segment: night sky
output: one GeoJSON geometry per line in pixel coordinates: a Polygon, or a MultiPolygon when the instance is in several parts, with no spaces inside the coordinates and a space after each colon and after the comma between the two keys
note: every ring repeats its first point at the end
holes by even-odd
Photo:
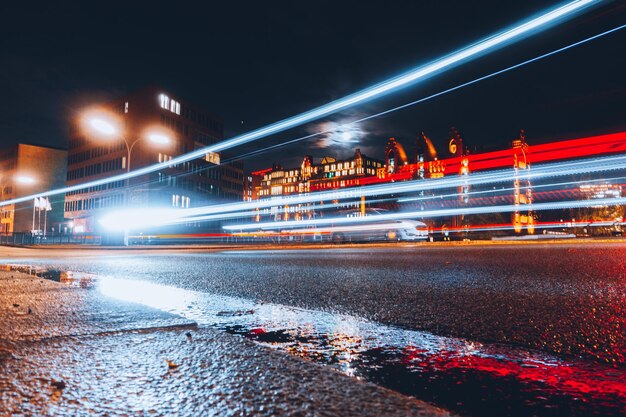
{"type": "MultiPolygon", "coordinates": [[[[20,142],[66,147],[68,120],[88,104],[118,96],[153,83],[224,117],[226,137],[245,132],[333,100],[448,53],[560,3],[553,1],[395,1],[223,2],[167,2],[165,6],[104,2],[46,3],[4,2],[0,6],[0,142],[4,145],[20,142]]],[[[303,155],[345,157],[359,147],[369,156],[381,158],[388,138],[394,135],[412,154],[416,134],[424,130],[442,152],[450,125],[458,128],[471,149],[505,148],[523,127],[531,144],[626,129],[626,29],[599,40],[436,99],[362,124],[351,141],[338,141],[335,136],[310,140],[245,159],[246,170],[267,167],[273,160],[287,165],[298,164],[303,155]]],[[[318,122],[230,151],[240,155],[320,129],[403,104],[467,81],[626,23],[626,2],[613,1],[596,8],[564,24],[417,85],[318,122]]]]}

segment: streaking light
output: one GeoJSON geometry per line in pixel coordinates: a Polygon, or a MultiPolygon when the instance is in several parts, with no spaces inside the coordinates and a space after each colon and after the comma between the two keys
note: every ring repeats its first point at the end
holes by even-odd
{"type": "MultiPolygon", "coordinates": [[[[235,231],[240,230],[253,230],[257,229],[266,230],[324,225],[339,225],[353,223],[363,223],[387,220],[398,220],[414,218],[425,218],[492,213],[509,213],[521,210],[519,205],[491,205],[491,206],[445,209],[386,214],[353,218],[341,217],[295,221],[286,221],[233,225],[223,226],[225,230],[235,231]]],[[[616,198],[554,202],[531,204],[524,205],[524,210],[537,211],[602,206],[613,206],[626,204],[626,197],[616,198]]]]}
{"type": "MultiPolygon", "coordinates": [[[[395,112],[433,99],[505,73],[560,53],[600,38],[626,28],[626,24],[614,28],[582,40],[566,46],[538,56],[506,68],[464,83],[455,86],[431,95],[373,114],[364,117],[350,122],[353,125],[395,112]]],[[[332,134],[334,130],[321,130],[316,132],[264,148],[249,152],[243,155],[222,162],[239,160],[291,144],[327,134],[332,134]]]]}
{"type": "Polygon", "coordinates": [[[347,108],[381,96],[436,75],[475,58],[548,28],[566,17],[571,17],[594,4],[600,3],[600,0],[575,0],[507,30],[500,32],[469,46],[398,76],[384,81],[378,84],[309,111],[208,147],[202,148],[190,153],[179,156],[169,161],[144,167],[128,173],[33,195],[5,201],[0,206],[29,200],[35,197],[49,196],[123,180],[143,175],[194,159],[202,157],[210,152],[217,152],[263,138],[268,136],[312,121],[347,108]]]}
{"type": "MultiPolygon", "coordinates": [[[[319,192],[247,202],[215,205],[186,209],[152,209],[122,210],[111,213],[100,220],[102,225],[111,230],[124,230],[186,222],[214,220],[256,214],[253,210],[274,207],[294,206],[300,204],[315,204],[321,201],[346,200],[356,201],[362,197],[379,197],[390,194],[400,194],[454,188],[464,185],[474,186],[509,182],[519,178],[533,180],[587,173],[595,173],[622,169],[626,168],[626,155],[615,156],[537,165],[531,171],[517,175],[513,169],[474,173],[468,176],[456,176],[434,179],[418,180],[372,185],[339,190],[319,192]],[[237,216],[225,214],[239,212],[237,216]]],[[[264,223],[255,223],[256,228],[264,223]]],[[[327,208],[336,206],[326,204],[327,208]]],[[[431,199],[428,195],[423,200],[431,199]]]]}
{"type": "Polygon", "coordinates": [[[161,209],[129,209],[114,211],[101,218],[99,222],[105,229],[113,231],[121,231],[138,229],[165,224],[173,223],[183,215],[182,210],[178,209],[173,209],[163,208],[161,209]]]}
{"type": "MultiPolygon", "coordinates": [[[[472,197],[480,195],[492,194],[496,194],[514,191],[517,189],[513,187],[508,187],[504,188],[501,188],[486,190],[463,192],[457,192],[449,194],[439,195],[427,195],[423,196],[398,199],[397,202],[402,203],[433,200],[438,199],[450,198],[464,196],[466,195],[472,197]]],[[[570,187],[574,185],[579,185],[600,182],[613,181],[626,179],[626,177],[613,177],[609,178],[604,178],[589,180],[570,181],[566,182],[541,184],[532,186],[532,190],[536,190],[544,188],[565,187],[570,187]]]]}
{"type": "Polygon", "coordinates": [[[330,191],[318,192],[302,195],[297,195],[247,202],[216,205],[180,210],[186,216],[200,215],[258,209],[279,206],[289,206],[331,200],[357,199],[363,197],[380,196],[388,194],[398,194],[458,187],[465,185],[473,186],[506,182],[516,179],[525,179],[534,180],[558,176],[564,176],[576,174],[601,172],[626,168],[626,155],[615,156],[537,165],[531,170],[517,176],[512,169],[475,173],[465,177],[457,176],[436,179],[418,180],[373,185],[330,191]]]}
{"type": "MultiPolygon", "coordinates": [[[[397,203],[427,201],[438,200],[457,197],[465,195],[472,197],[491,194],[500,194],[514,190],[514,188],[500,188],[488,190],[472,191],[468,193],[461,193],[457,192],[443,195],[428,195],[397,200],[397,203]]],[[[244,211],[246,212],[225,213],[200,216],[185,217],[175,220],[175,223],[196,222],[227,219],[231,218],[252,217],[260,213],[256,211],[244,211]]],[[[626,177],[615,177],[593,180],[585,180],[543,184],[533,186],[533,189],[549,188],[587,184],[600,181],[604,182],[609,181],[622,180],[626,177]]],[[[308,205],[302,209],[306,210],[329,209],[345,206],[345,203],[327,204],[316,204],[308,205]]],[[[396,199],[387,199],[368,200],[368,203],[378,203],[396,199]]],[[[289,211],[285,209],[280,208],[271,214],[281,214],[289,211]]],[[[351,200],[355,203],[359,200],[351,200]]],[[[255,223],[261,225],[264,223],[255,223]]]]}

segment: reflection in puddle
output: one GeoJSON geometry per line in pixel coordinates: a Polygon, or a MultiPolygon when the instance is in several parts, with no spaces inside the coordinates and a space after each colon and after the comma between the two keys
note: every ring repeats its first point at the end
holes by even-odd
{"type": "Polygon", "coordinates": [[[15,271],[66,284],[67,285],[83,288],[89,288],[94,285],[95,277],[94,275],[78,272],[66,271],[62,271],[44,268],[40,266],[23,265],[13,264],[0,265],[0,269],[6,271],[15,271]]]}
{"type": "Polygon", "coordinates": [[[437,336],[424,332],[407,330],[348,316],[270,304],[257,303],[244,299],[214,295],[146,282],[101,276],[96,281],[93,276],[12,265],[12,269],[78,286],[92,286],[107,296],[138,303],[183,316],[202,325],[215,327],[233,334],[242,335],[256,342],[314,362],[332,366],[345,374],[370,381],[405,394],[429,401],[465,415],[496,416],[586,416],[591,415],[614,416],[626,414],[626,370],[588,361],[566,360],[550,355],[509,346],[477,343],[462,339],[437,336]],[[88,281],[90,285],[75,284],[88,281]]]}

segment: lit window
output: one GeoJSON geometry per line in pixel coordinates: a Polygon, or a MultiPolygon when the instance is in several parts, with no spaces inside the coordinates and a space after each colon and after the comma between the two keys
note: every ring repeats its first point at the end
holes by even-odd
{"type": "Polygon", "coordinates": [[[179,115],[181,111],[181,107],[180,103],[175,100],[171,100],[168,96],[164,94],[160,94],[159,99],[160,107],[164,109],[168,110],[179,115]]]}
{"type": "Polygon", "coordinates": [[[170,105],[170,100],[168,96],[164,94],[160,94],[160,107],[165,109],[169,109],[170,105]]]}
{"type": "Polygon", "coordinates": [[[128,113],[129,109],[129,102],[125,102],[124,111],[124,113],[128,113]]]}

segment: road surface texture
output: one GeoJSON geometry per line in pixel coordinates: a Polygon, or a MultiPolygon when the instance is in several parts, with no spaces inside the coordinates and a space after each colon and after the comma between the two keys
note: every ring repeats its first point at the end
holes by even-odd
{"type": "MultiPolygon", "coordinates": [[[[407,245],[336,247],[313,250],[187,250],[119,251],[85,250],[70,252],[59,250],[8,249],[0,262],[43,266],[60,270],[80,271],[102,277],[145,281],[207,294],[215,294],[254,301],[253,312],[260,305],[294,306],[336,315],[346,314],[388,326],[445,337],[461,338],[464,351],[475,350],[474,342],[491,345],[467,363],[467,355],[419,348],[412,344],[397,352],[375,348],[360,352],[359,363],[375,364],[357,374],[395,390],[429,400],[469,415],[498,415],[485,410],[501,408],[510,415],[587,415],[598,409],[601,415],[621,415],[626,412],[626,386],[623,381],[626,356],[626,243],[549,243],[522,245],[407,245]],[[554,356],[543,360],[536,355],[526,364],[519,351],[498,355],[499,345],[516,349],[532,349],[554,356]],[[590,387],[603,387],[595,398],[584,397],[590,387]],[[528,406],[517,413],[507,403],[528,406]],[[494,400],[484,393],[490,390],[503,398],[494,400]],[[443,397],[432,391],[433,386],[447,394],[443,397]],[[518,394],[525,391],[533,391],[528,397],[518,394]],[[481,392],[474,392],[475,385],[483,388],[481,392]],[[573,403],[592,404],[584,408],[573,403]],[[490,378],[483,378],[485,372],[491,372],[490,378]]],[[[286,331],[259,329],[252,322],[217,326],[265,344],[284,344],[289,342],[286,331]]],[[[446,340],[440,343],[452,346],[458,342],[446,340]]],[[[289,344],[291,351],[301,351],[289,344]]]]}
{"type": "Polygon", "coordinates": [[[472,246],[335,248],[320,250],[279,250],[267,251],[247,250],[210,252],[178,251],[78,251],[72,252],[19,249],[11,249],[9,255],[0,259],[4,263],[15,261],[95,274],[151,281],[204,292],[241,297],[267,302],[352,314],[385,323],[475,340],[513,343],[561,354],[581,355],[614,364],[626,364],[626,243],[614,244],[569,244],[472,246]]]}
{"type": "Polygon", "coordinates": [[[244,339],[206,328],[199,328],[191,321],[154,309],[109,298],[89,289],[57,283],[14,271],[0,272],[0,416],[159,415],[222,415],[227,416],[254,415],[263,416],[286,415],[319,416],[385,415],[394,416],[451,416],[448,412],[368,383],[358,381],[333,371],[254,344],[244,339]]]}

